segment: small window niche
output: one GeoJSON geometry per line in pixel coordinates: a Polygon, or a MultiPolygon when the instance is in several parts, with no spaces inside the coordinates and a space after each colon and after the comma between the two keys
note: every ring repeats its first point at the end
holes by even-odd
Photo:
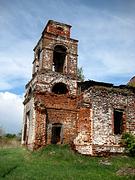
{"type": "Polygon", "coordinates": [[[37,52],[37,57],[38,61],[41,61],[42,57],[42,50],[39,48],[37,52]]]}
{"type": "Polygon", "coordinates": [[[58,25],[57,30],[62,31],[63,31],[65,30],[61,27],[59,26],[58,25]]]}
{"type": "Polygon", "coordinates": [[[28,92],[29,97],[32,93],[32,88],[30,87],[28,91],[28,92]]]}
{"type": "Polygon", "coordinates": [[[118,135],[122,134],[123,130],[123,114],[124,110],[120,109],[114,109],[114,134],[116,135],[118,135]]]}

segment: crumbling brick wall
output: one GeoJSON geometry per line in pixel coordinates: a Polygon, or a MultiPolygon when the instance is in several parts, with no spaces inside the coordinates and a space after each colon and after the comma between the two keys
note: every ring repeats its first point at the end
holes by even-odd
{"type": "Polygon", "coordinates": [[[92,129],[91,125],[92,121],[91,120],[92,110],[90,108],[86,107],[80,107],[78,110],[77,128],[77,135],[75,139],[74,138],[75,149],[82,154],[92,154],[92,148],[91,144],[92,140],[92,129]]]}
{"type": "Polygon", "coordinates": [[[37,68],[37,71],[33,71],[33,75],[38,71],[42,70],[43,69],[47,71],[52,71],[53,63],[53,59],[54,47],[57,45],[61,45],[65,47],[67,49],[66,54],[66,59],[64,64],[63,73],[64,74],[73,78],[74,79],[76,79],[77,71],[77,54],[78,40],[72,39],[70,37],[70,30],[71,26],[69,25],[64,24],[60,23],[57,23],[53,21],[49,21],[47,25],[42,34],[42,36],[41,38],[34,49],[35,53],[35,56],[33,64],[35,70],[36,68],[37,60],[39,64],[39,68],[37,68]],[[41,56],[42,61],[38,61],[37,59],[39,49],[40,49],[42,58],[41,56]]]}
{"type": "Polygon", "coordinates": [[[67,143],[67,144],[71,143],[76,136],[77,128],[76,129],[77,111],[76,112],[77,104],[77,99],[75,96],[65,95],[58,95],[51,93],[46,93],[36,93],[35,96],[35,106],[37,110],[36,113],[36,126],[35,135],[36,133],[35,142],[35,148],[46,145],[51,143],[52,131],[52,125],[56,123],[57,124],[62,124],[63,130],[62,128],[63,133],[62,142],[60,143],[67,143]]]}
{"type": "Polygon", "coordinates": [[[114,88],[95,86],[96,87],[91,87],[84,96],[85,97],[87,101],[91,102],[92,106],[92,114],[93,112],[92,119],[93,124],[92,131],[92,154],[100,154],[105,152],[116,153],[123,152],[123,147],[121,147],[121,134],[116,135],[115,133],[114,135],[114,109],[122,109],[123,111],[123,132],[129,132],[134,133],[135,126],[134,121],[135,123],[135,107],[134,105],[135,101],[135,97],[131,90],[126,89],[114,88]]]}

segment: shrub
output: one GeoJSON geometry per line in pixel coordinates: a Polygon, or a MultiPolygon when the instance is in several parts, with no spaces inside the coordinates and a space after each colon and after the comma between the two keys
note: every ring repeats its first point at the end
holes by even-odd
{"type": "Polygon", "coordinates": [[[126,152],[130,155],[133,156],[135,156],[135,136],[130,133],[124,133],[122,136],[122,143],[125,147],[126,152]]]}
{"type": "Polygon", "coordinates": [[[11,138],[16,138],[16,134],[12,134],[8,133],[4,135],[6,136],[4,137],[11,138]]]}

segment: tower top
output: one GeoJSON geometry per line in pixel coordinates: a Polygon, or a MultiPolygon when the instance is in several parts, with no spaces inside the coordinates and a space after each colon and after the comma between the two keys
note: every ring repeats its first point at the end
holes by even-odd
{"type": "Polygon", "coordinates": [[[48,33],[61,36],[68,38],[70,38],[70,28],[73,26],[66,24],[62,23],[51,20],[49,20],[45,28],[42,33],[43,36],[44,33],[48,33]]]}

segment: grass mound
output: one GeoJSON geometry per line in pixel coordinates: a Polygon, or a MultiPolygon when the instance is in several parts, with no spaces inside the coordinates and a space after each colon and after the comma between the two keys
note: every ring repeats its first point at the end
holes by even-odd
{"type": "Polygon", "coordinates": [[[88,179],[93,180],[101,180],[99,179],[106,180],[129,179],[131,180],[135,178],[134,174],[120,175],[116,172],[123,167],[131,168],[135,168],[135,158],[131,157],[123,156],[114,156],[106,158],[104,157],[91,157],[85,156],[75,153],[66,145],[60,146],[62,145],[50,145],[46,147],[34,152],[29,151],[24,148],[10,148],[0,149],[0,164],[0,179],[27,180],[58,180],[84,180],[88,179]]]}

